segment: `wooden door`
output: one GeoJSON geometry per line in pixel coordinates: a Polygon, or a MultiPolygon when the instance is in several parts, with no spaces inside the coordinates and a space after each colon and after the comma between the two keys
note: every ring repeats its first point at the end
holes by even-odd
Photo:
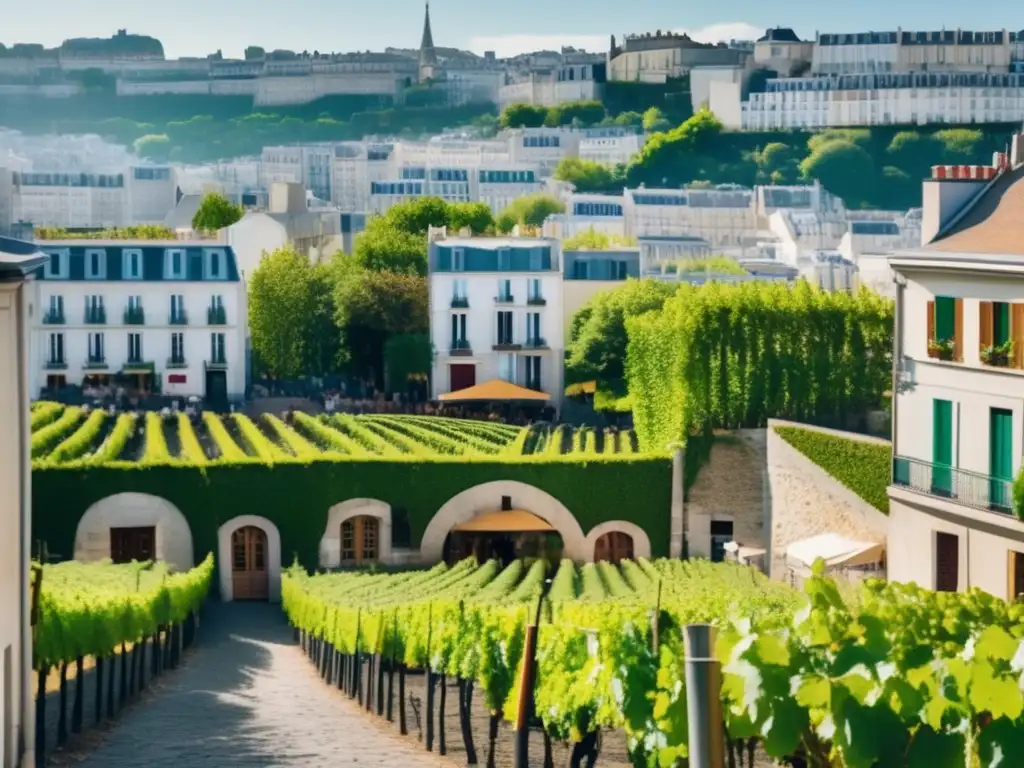
{"type": "Polygon", "coordinates": [[[935,591],[956,592],[959,586],[959,539],[957,535],[941,532],[936,532],[936,568],[935,591]]]}
{"type": "Polygon", "coordinates": [[[379,557],[380,548],[379,535],[380,531],[378,519],[370,516],[358,516],[344,521],[341,525],[341,560],[343,564],[350,565],[376,561],[379,557]]]}
{"type": "Polygon", "coordinates": [[[1024,598],[1024,553],[1011,550],[1008,554],[1008,600],[1016,600],[1020,598],[1024,598]]]}
{"type": "Polygon", "coordinates": [[[246,526],[235,531],[232,535],[232,572],[233,600],[267,600],[269,596],[269,575],[267,565],[267,535],[259,528],[252,526],[246,526]]]}
{"type": "Polygon", "coordinates": [[[614,531],[603,535],[596,541],[594,557],[595,561],[608,561],[614,563],[633,557],[633,538],[626,533],[614,531]]]}
{"type": "Polygon", "coordinates": [[[111,558],[114,563],[127,563],[133,561],[141,562],[154,559],[155,555],[155,526],[146,527],[116,527],[110,529],[111,541],[111,558]]]}
{"type": "Polygon", "coordinates": [[[449,364],[450,380],[450,392],[457,392],[476,385],[476,366],[473,364],[449,364]]]}

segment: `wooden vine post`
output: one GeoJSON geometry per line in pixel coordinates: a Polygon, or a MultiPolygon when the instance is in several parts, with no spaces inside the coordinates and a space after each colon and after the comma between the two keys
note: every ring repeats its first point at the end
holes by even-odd
{"type": "Polygon", "coordinates": [[[524,644],[523,658],[520,669],[520,685],[516,721],[514,763],[515,768],[529,768],[529,729],[534,710],[534,686],[536,674],[536,653],[538,628],[543,600],[543,594],[538,599],[536,611],[532,622],[527,625],[524,644]]]}

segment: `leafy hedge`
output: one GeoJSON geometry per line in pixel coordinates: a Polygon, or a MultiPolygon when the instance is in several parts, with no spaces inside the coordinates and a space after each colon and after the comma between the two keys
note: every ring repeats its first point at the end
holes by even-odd
{"type": "Polygon", "coordinates": [[[789,444],[845,486],[883,513],[888,514],[889,506],[887,491],[891,476],[892,449],[889,445],[850,439],[814,430],[782,426],[774,428],[775,432],[789,444]]]}
{"type": "MultiPolygon", "coordinates": [[[[216,551],[218,526],[237,516],[250,513],[270,519],[280,531],[283,559],[290,560],[293,552],[308,569],[318,566],[318,548],[331,506],[355,498],[379,499],[407,513],[413,546],[417,546],[430,519],[452,496],[482,483],[503,480],[524,482],[550,493],[573,513],[585,533],[604,521],[627,520],[647,530],[655,557],[667,554],[671,492],[671,461],[667,456],[634,456],[553,459],[545,460],[452,457],[427,461],[411,456],[353,461],[323,456],[310,462],[298,459],[269,466],[248,458],[237,462],[218,462],[196,467],[181,464],[149,465],[126,463],[103,466],[66,465],[59,467],[37,465],[33,474],[33,532],[55,552],[72,552],[77,524],[89,506],[111,495],[128,492],[146,493],[166,499],[184,513],[192,532],[195,552],[216,551]]],[[[496,496],[492,501],[496,509],[502,500],[496,496]]]]}

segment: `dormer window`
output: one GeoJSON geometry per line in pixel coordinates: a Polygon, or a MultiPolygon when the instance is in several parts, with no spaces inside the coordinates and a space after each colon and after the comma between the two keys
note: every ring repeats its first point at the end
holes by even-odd
{"type": "Polygon", "coordinates": [[[502,248],[497,251],[497,266],[499,271],[505,271],[511,269],[511,258],[510,249],[506,248],[502,248]]]}
{"type": "Polygon", "coordinates": [[[141,280],[143,277],[143,257],[141,249],[123,249],[122,254],[123,265],[122,269],[123,273],[123,279],[128,280],[141,280]]]}
{"type": "Polygon", "coordinates": [[[106,279],[106,252],[102,249],[86,249],[84,254],[85,264],[85,279],[102,280],[106,279]]]}
{"type": "Polygon", "coordinates": [[[226,278],[227,263],[226,256],[223,250],[219,249],[210,249],[205,252],[204,267],[204,279],[209,280],[222,280],[226,278]]]}
{"type": "Polygon", "coordinates": [[[166,249],[165,254],[164,275],[166,280],[185,280],[187,273],[186,249],[166,249]]]}
{"type": "Polygon", "coordinates": [[[463,248],[452,248],[452,271],[459,272],[465,271],[465,253],[463,248]]]}
{"type": "Polygon", "coordinates": [[[69,253],[68,249],[57,249],[59,250],[48,251],[49,256],[49,260],[44,267],[44,277],[51,279],[67,279],[69,275],[69,253]]]}

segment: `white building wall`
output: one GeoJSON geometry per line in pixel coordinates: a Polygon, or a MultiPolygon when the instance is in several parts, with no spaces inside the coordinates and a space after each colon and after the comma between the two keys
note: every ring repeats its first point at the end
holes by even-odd
{"type": "Polygon", "coordinates": [[[432,397],[450,392],[449,364],[473,364],[476,368],[476,384],[501,377],[501,354],[513,354],[516,358],[515,384],[525,385],[525,356],[536,355],[541,357],[541,388],[552,396],[553,405],[560,401],[563,390],[564,339],[562,309],[562,280],[559,272],[545,271],[541,272],[487,273],[434,273],[429,277],[431,338],[437,352],[432,374],[432,397]],[[498,311],[511,311],[513,315],[513,343],[525,344],[527,337],[527,315],[535,312],[540,314],[541,335],[549,349],[524,349],[516,352],[500,352],[493,349],[497,341],[497,315],[498,311]],[[473,353],[468,356],[452,356],[450,352],[452,337],[452,315],[467,314],[466,337],[473,353]],[[540,279],[545,306],[527,306],[528,287],[530,279],[540,279]],[[456,280],[465,282],[468,308],[451,308],[456,280]],[[496,301],[500,280],[510,280],[513,302],[500,304],[496,301]]]}
{"type": "Polygon", "coordinates": [[[636,153],[640,151],[646,141],[646,136],[642,133],[617,137],[605,137],[584,139],[579,142],[579,155],[580,159],[609,165],[628,164],[636,153]]]}
{"type": "Polygon", "coordinates": [[[13,188],[13,219],[33,222],[36,227],[79,228],[107,228],[122,227],[130,224],[130,209],[129,192],[126,187],[107,188],[53,186],[22,186],[13,188]]]}

